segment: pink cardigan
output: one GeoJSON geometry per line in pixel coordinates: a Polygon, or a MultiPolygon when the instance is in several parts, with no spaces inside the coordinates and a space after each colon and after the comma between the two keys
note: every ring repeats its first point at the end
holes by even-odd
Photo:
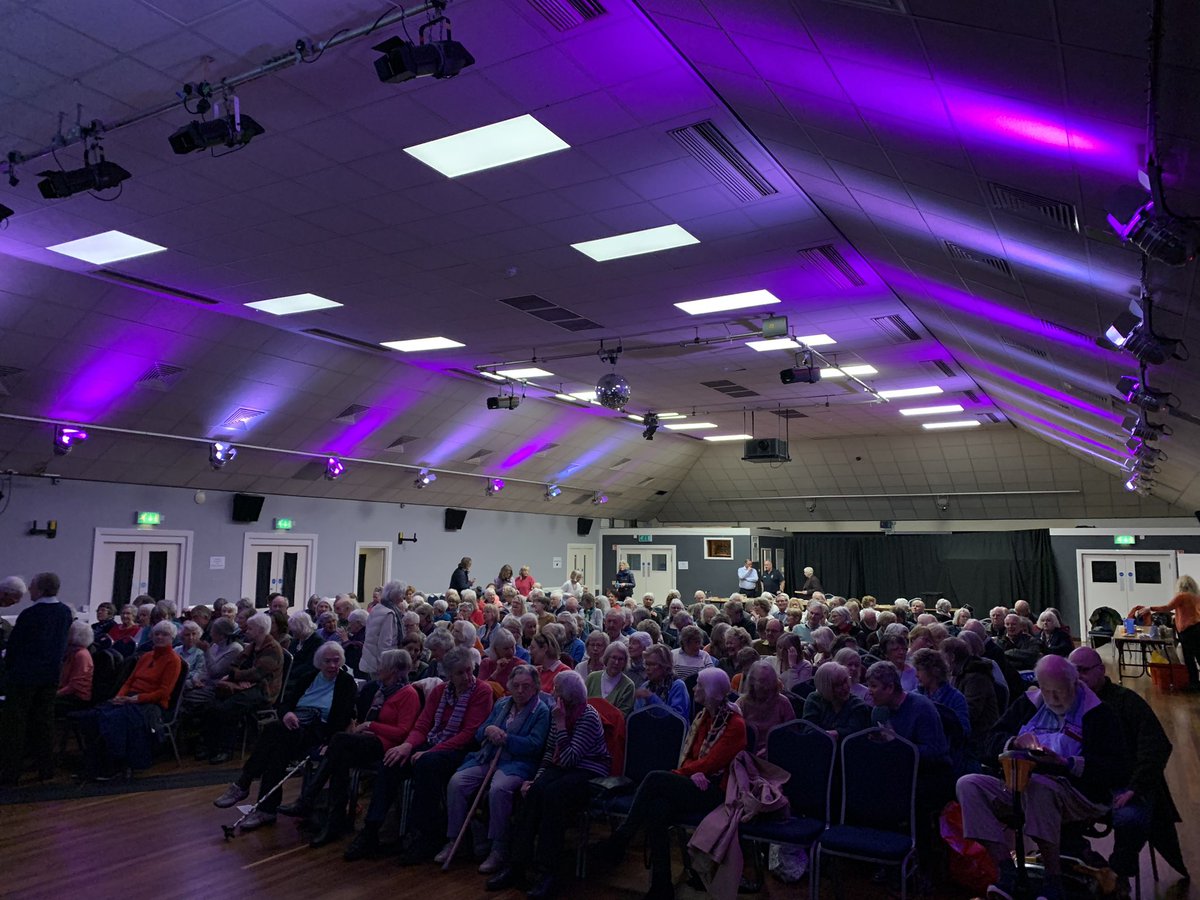
{"type": "Polygon", "coordinates": [[[62,667],[57,697],[70,696],[86,702],[91,700],[92,694],[94,665],[91,655],[85,647],[69,647],[62,667]]]}

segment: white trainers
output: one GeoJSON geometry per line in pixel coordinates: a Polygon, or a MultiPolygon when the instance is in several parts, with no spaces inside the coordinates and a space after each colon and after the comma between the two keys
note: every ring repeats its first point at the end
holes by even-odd
{"type": "Polygon", "coordinates": [[[447,842],[443,848],[435,855],[433,860],[436,864],[441,865],[445,864],[450,857],[453,846],[453,842],[447,842]]]}
{"type": "Polygon", "coordinates": [[[218,808],[228,808],[234,806],[248,797],[248,791],[242,788],[236,783],[232,783],[219,798],[212,802],[218,808]]]}
{"type": "Polygon", "coordinates": [[[477,871],[481,874],[488,875],[494,874],[504,867],[505,863],[504,857],[497,849],[493,849],[479,867],[477,871]]]}

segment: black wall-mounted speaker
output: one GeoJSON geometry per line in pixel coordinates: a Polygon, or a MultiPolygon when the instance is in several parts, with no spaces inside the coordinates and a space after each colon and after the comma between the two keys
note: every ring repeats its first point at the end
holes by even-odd
{"type": "Polygon", "coordinates": [[[265,501],[265,496],[238,493],[233,495],[232,516],[232,521],[242,523],[252,523],[258,521],[265,501]]]}
{"type": "Polygon", "coordinates": [[[448,531],[456,531],[462,528],[467,513],[466,509],[446,508],[444,515],[444,528],[448,531]]]}
{"type": "Polygon", "coordinates": [[[577,535],[582,536],[589,535],[593,524],[593,519],[581,517],[577,519],[577,535]]]}

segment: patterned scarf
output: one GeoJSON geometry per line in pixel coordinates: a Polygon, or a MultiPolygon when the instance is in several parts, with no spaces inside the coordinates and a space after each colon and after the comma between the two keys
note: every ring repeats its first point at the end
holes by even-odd
{"type": "Polygon", "coordinates": [[[452,684],[447,682],[434,718],[433,726],[426,740],[428,746],[433,747],[459,732],[475,685],[475,679],[471,678],[469,684],[460,694],[456,694],[452,684]]]}
{"type": "MultiPolygon", "coordinates": [[[[726,702],[712,720],[712,724],[702,743],[697,759],[704,758],[722,735],[732,713],[737,710],[736,706],[726,702]]],[[[709,720],[710,714],[706,707],[700,715],[693,721],[680,754],[678,765],[682,766],[686,760],[703,723],[709,720]]]]}
{"type": "Polygon", "coordinates": [[[1053,751],[1064,757],[1081,755],[1083,740],[1083,717],[1101,702],[1089,688],[1079,682],[1075,702],[1064,715],[1058,716],[1041,700],[1040,693],[1029,697],[1038,707],[1032,718],[1021,728],[1019,733],[1033,733],[1042,747],[1053,751]]]}
{"type": "Polygon", "coordinates": [[[644,686],[653,694],[660,698],[664,703],[668,702],[672,680],[667,677],[658,682],[647,681],[644,686]]]}
{"type": "Polygon", "coordinates": [[[371,704],[365,717],[366,721],[376,721],[385,702],[408,683],[406,680],[398,680],[390,686],[381,682],[372,699],[371,704]]]}

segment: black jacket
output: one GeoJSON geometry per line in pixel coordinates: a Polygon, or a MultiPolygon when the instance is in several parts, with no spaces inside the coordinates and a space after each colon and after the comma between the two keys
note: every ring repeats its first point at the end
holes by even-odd
{"type": "Polygon", "coordinates": [[[1135,692],[1113,683],[1106,678],[1105,683],[1097,695],[1104,705],[1114,710],[1122,726],[1128,751],[1132,754],[1132,772],[1127,786],[1143,799],[1151,801],[1155,817],[1170,822],[1180,822],[1181,818],[1171,796],[1164,772],[1173,748],[1159,720],[1147,702],[1135,692]]]}
{"type": "Polygon", "coordinates": [[[460,566],[453,571],[450,580],[449,588],[460,593],[471,588],[469,570],[464,569],[460,566]]]}
{"type": "MultiPolygon", "coordinates": [[[[355,700],[357,692],[357,685],[353,676],[345,670],[340,670],[336,678],[332,701],[328,716],[322,727],[326,737],[346,730],[355,715],[355,700]]],[[[320,673],[314,669],[299,685],[300,689],[294,699],[285,700],[281,713],[281,717],[289,712],[295,712],[297,703],[320,673]]]]}

